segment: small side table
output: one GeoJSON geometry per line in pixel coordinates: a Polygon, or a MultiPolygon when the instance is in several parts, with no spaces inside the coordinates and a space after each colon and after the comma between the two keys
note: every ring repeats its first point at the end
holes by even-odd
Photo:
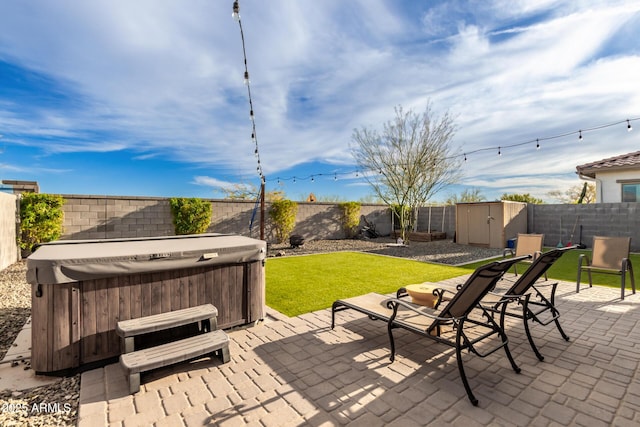
{"type": "Polygon", "coordinates": [[[438,300],[437,296],[433,294],[434,289],[438,288],[437,284],[431,283],[423,283],[419,284],[415,284],[407,285],[405,288],[411,297],[413,303],[416,304],[429,307],[434,308],[438,300]]]}

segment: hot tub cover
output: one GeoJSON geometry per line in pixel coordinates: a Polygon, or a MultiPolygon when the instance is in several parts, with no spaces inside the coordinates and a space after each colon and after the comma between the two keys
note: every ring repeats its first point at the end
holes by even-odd
{"type": "Polygon", "coordinates": [[[266,242],[242,236],[219,234],[200,234],[196,235],[170,236],[147,238],[111,239],[97,240],[63,240],[47,243],[40,246],[27,258],[27,281],[31,284],[49,284],[66,283],[124,275],[156,272],[223,264],[243,263],[262,260],[266,258],[266,242]]]}

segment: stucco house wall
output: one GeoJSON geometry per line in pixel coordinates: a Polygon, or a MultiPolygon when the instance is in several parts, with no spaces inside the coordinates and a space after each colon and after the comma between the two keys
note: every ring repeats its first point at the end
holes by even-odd
{"type": "Polygon", "coordinates": [[[618,203],[622,202],[622,185],[620,181],[635,180],[640,181],[640,168],[637,170],[611,171],[603,171],[596,174],[595,182],[596,184],[596,203],[618,203]]]}

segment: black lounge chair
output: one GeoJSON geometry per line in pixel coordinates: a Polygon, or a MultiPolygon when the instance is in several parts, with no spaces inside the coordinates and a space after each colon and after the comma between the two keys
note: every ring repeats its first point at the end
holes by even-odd
{"type": "MultiPolygon", "coordinates": [[[[525,331],[532,350],[540,361],[544,360],[533,340],[529,326],[529,321],[536,322],[544,326],[554,322],[563,339],[569,342],[569,338],[564,332],[559,322],[560,313],[555,306],[555,295],[558,282],[535,284],[564,253],[579,246],[575,246],[553,249],[538,256],[526,271],[512,285],[509,289],[504,292],[492,291],[487,297],[496,296],[501,299],[486,308],[495,313],[500,313],[500,327],[504,329],[505,316],[515,317],[523,320],[525,331]],[[523,308],[515,310],[510,304],[504,304],[505,299],[516,302],[523,308]],[[541,290],[548,287],[551,289],[547,297],[541,291],[541,290]],[[550,317],[543,318],[541,314],[549,312],[550,317]]],[[[489,306],[489,300],[485,299],[484,304],[489,306]]]]}
{"type": "MultiPolygon", "coordinates": [[[[353,309],[368,315],[372,319],[386,320],[391,350],[390,360],[393,362],[395,358],[395,342],[392,329],[401,328],[455,348],[460,376],[470,401],[475,407],[479,403],[473,394],[467,380],[461,356],[462,350],[467,350],[481,357],[486,357],[503,347],[514,372],[520,373],[520,369],[516,364],[509,350],[507,336],[488,311],[479,304],[481,300],[513,264],[528,258],[524,256],[511,258],[487,264],[477,268],[457,293],[456,291],[441,311],[413,304],[401,298],[390,298],[383,295],[373,293],[348,299],[335,301],[332,307],[332,329],[335,323],[335,312],[347,309],[353,309]],[[495,346],[484,351],[479,351],[476,344],[496,336],[500,337],[495,346]],[[481,316],[470,316],[475,309],[481,310],[481,316]],[[473,331],[467,331],[466,325],[471,325],[468,329],[473,331]]],[[[434,293],[441,301],[447,291],[438,288],[434,293]]]]}

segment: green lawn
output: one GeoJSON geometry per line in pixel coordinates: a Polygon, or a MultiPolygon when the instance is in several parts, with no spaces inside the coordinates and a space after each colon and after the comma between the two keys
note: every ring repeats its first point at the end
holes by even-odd
{"type": "Polygon", "coordinates": [[[435,282],[469,273],[468,269],[376,255],[353,252],[339,252],[324,254],[292,257],[270,258],[266,264],[266,304],[289,317],[330,307],[335,300],[375,292],[384,294],[394,292],[399,288],[408,284],[430,281],[435,282]]]}
{"type": "MultiPolygon", "coordinates": [[[[270,258],[266,264],[266,304],[289,317],[330,307],[334,300],[365,294],[371,292],[390,293],[405,285],[427,281],[436,282],[470,273],[480,265],[487,264],[487,260],[456,267],[355,252],[340,252],[324,254],[292,257],[270,258]]],[[[591,253],[585,250],[573,250],[566,253],[549,269],[548,276],[552,279],[575,282],[577,274],[578,256],[583,253],[591,253]]],[[[605,274],[593,274],[593,284],[620,288],[620,276],[605,274]]],[[[634,276],[640,286],[640,254],[631,254],[631,262],[635,267],[634,276]]],[[[583,272],[582,283],[587,283],[587,275],[583,272]]],[[[519,271],[524,271],[524,264],[519,271]]]]}

